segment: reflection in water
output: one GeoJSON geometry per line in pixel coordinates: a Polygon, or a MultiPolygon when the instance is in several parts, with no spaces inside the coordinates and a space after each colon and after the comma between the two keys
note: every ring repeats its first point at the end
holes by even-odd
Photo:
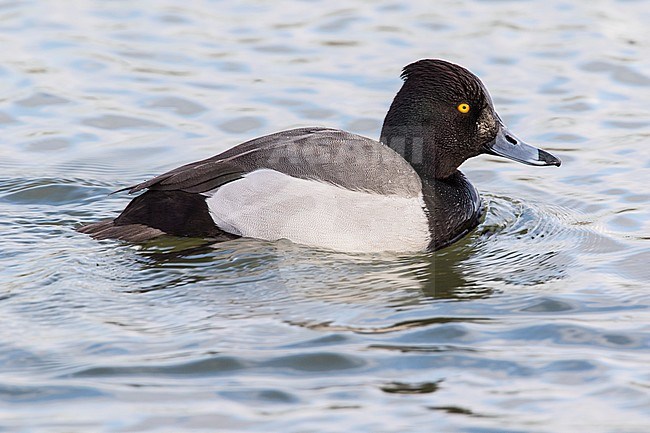
{"type": "Polygon", "coordinates": [[[435,392],[439,389],[439,385],[441,381],[436,382],[412,383],[391,382],[381,386],[382,391],[393,394],[423,394],[435,392]]]}
{"type": "MultiPolygon", "coordinates": [[[[328,301],[346,303],[376,302],[378,295],[383,293],[395,298],[392,302],[397,306],[421,302],[421,295],[432,299],[455,298],[459,300],[485,296],[485,290],[468,287],[459,264],[471,256],[471,249],[465,248],[438,253],[399,256],[392,253],[360,255],[315,250],[285,241],[275,243],[248,239],[241,239],[207,246],[202,240],[182,240],[175,238],[167,238],[149,243],[137,253],[140,264],[145,270],[164,269],[167,275],[173,270],[194,269],[192,276],[184,276],[177,284],[202,281],[220,285],[230,276],[254,278],[282,292],[290,291],[296,295],[328,301]]],[[[156,281],[157,285],[136,289],[143,292],[176,287],[175,281],[156,281]]]]}
{"type": "Polygon", "coordinates": [[[542,431],[647,432],[647,389],[638,372],[647,370],[648,252],[648,111],[646,95],[648,87],[647,2],[488,1],[390,2],[309,1],[287,4],[250,0],[242,2],[108,2],[81,0],[73,3],[0,1],[0,124],[3,133],[0,150],[0,428],[9,431],[281,431],[428,432],[433,431],[542,431]],[[470,160],[462,168],[482,194],[488,212],[482,225],[462,241],[433,255],[348,255],[308,249],[285,242],[235,241],[212,246],[195,240],[168,239],[142,246],[93,241],[73,230],[82,223],[115,216],[129,198],[108,193],[185,163],[213,155],[251,137],[296,126],[330,126],[374,137],[400,83],[399,68],[424,57],[441,57],[470,67],[486,82],[505,121],[526,139],[559,155],[565,163],[561,169],[541,172],[486,156],[470,160]]]}

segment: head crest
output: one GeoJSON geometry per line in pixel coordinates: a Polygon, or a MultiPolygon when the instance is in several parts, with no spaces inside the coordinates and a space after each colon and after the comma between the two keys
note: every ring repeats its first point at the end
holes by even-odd
{"type": "Polygon", "coordinates": [[[401,78],[407,82],[412,81],[417,81],[433,83],[437,86],[442,86],[452,91],[474,94],[482,94],[483,87],[479,79],[471,72],[465,68],[456,64],[440,59],[423,59],[410,64],[404,67],[401,74],[401,78]]]}

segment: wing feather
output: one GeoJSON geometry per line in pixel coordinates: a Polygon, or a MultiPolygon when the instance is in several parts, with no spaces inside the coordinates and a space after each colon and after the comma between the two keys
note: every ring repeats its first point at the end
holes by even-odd
{"type": "Polygon", "coordinates": [[[184,165],[139,184],[119,190],[134,193],[145,189],[165,191],[178,190],[191,193],[204,193],[241,178],[246,174],[259,169],[270,169],[299,178],[322,181],[352,190],[360,190],[382,194],[391,194],[412,197],[419,195],[422,187],[420,179],[411,166],[398,154],[386,146],[374,140],[351,133],[329,128],[300,128],[272,134],[248,141],[210,158],[184,165]]]}

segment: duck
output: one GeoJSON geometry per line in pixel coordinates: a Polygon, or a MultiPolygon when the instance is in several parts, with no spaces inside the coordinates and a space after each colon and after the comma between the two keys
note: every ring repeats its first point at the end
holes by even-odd
{"type": "Polygon", "coordinates": [[[379,140],[332,128],[306,127],[281,131],[250,140],[209,158],[183,165],[153,178],[115,192],[139,193],[116,218],[84,225],[77,230],[98,239],[115,239],[139,244],[165,235],[202,238],[216,243],[244,237],[270,241],[286,240],[309,247],[354,253],[435,251],[453,244],[477,227],[484,212],[479,192],[459,169],[464,160],[484,154],[495,155],[533,166],[561,166],[560,159],[548,152],[526,143],[511,133],[497,113],[488,90],[477,76],[464,67],[442,59],[423,59],[403,67],[401,75],[403,82],[385,117],[379,140]]]}

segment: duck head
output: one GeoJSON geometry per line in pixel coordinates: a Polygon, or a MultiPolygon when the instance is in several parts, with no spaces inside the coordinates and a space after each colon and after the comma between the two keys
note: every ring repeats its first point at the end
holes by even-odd
{"type": "Polygon", "coordinates": [[[469,158],[486,153],[508,158],[525,164],[541,166],[553,165],[560,166],[561,161],[550,153],[525,143],[508,130],[496,112],[491,98],[486,88],[477,76],[461,66],[443,60],[433,59],[424,59],[411,64],[404,68],[401,76],[404,80],[404,84],[394,99],[386,116],[381,133],[381,141],[401,154],[422,177],[434,179],[443,179],[453,174],[462,163],[469,158]]]}

